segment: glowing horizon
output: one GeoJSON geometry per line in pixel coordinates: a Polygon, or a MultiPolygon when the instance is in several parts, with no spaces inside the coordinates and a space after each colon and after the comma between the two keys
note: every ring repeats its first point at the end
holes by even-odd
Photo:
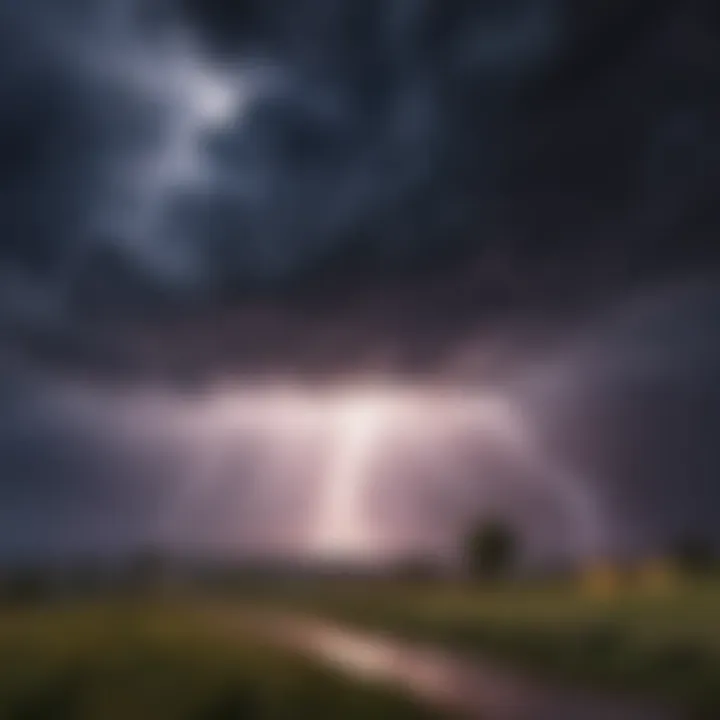
{"type": "MultiPolygon", "coordinates": [[[[111,402],[115,419],[125,423],[125,431],[145,435],[162,430],[189,458],[157,523],[171,533],[182,527],[182,519],[206,496],[233,480],[231,451],[240,442],[261,443],[262,453],[271,466],[258,490],[278,503],[300,485],[314,488],[312,517],[295,544],[307,556],[327,559],[379,557],[392,549],[393,530],[377,522],[368,506],[368,497],[389,480],[377,474],[378,463],[391,457],[396,476],[407,476],[415,453],[453,460],[448,439],[470,430],[480,448],[486,443],[500,449],[523,473],[522,486],[534,492],[541,491],[571,524],[577,551],[588,556],[603,552],[606,530],[600,501],[585,477],[573,472],[543,447],[519,403],[497,392],[470,388],[358,382],[309,388],[287,384],[221,386],[194,398],[159,393],[117,396],[111,402]],[[397,452],[392,439],[401,428],[405,441],[403,453],[397,452]],[[125,412],[119,411],[119,403],[125,403],[125,412]]],[[[440,490],[452,496],[452,485],[440,490]]]]}

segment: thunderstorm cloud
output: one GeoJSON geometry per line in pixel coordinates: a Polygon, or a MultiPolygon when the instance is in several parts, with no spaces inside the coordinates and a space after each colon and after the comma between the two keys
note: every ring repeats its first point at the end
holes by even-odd
{"type": "Polygon", "coordinates": [[[541,552],[582,542],[565,508],[533,475],[573,476],[619,547],[639,547],[694,528],[717,529],[720,407],[720,285],[717,278],[720,169],[720,18],[712,2],[524,0],[468,2],[433,0],[0,0],[0,547],[4,554],[117,547],[129,543],[192,540],[237,549],[293,547],[315,516],[330,440],[326,432],[277,437],[240,421],[254,410],[237,403],[238,432],[198,420],[219,386],[241,395],[250,386],[289,382],[302,398],[318,383],[352,388],[359,378],[387,388],[410,386],[427,400],[419,416],[433,411],[430,387],[463,388],[470,397],[503,396],[555,469],[536,454],[534,471],[487,442],[473,423],[437,444],[431,473],[412,438],[392,428],[368,500],[378,525],[402,528],[408,546],[440,546],[451,541],[468,507],[475,513],[490,505],[519,518],[541,552]]]}

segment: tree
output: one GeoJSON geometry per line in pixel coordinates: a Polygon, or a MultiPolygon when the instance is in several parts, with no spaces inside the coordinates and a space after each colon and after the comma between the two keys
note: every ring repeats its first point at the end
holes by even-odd
{"type": "Polygon", "coordinates": [[[671,547],[671,557],[681,571],[690,574],[701,574],[712,570],[716,565],[718,560],[715,547],[710,540],[699,535],[689,534],[677,538],[671,547]]]}
{"type": "Polygon", "coordinates": [[[473,576],[479,578],[494,580],[507,576],[513,569],[517,560],[519,543],[517,535],[509,525],[499,520],[483,520],[470,533],[467,539],[466,550],[466,560],[468,568],[473,576]]]}
{"type": "Polygon", "coordinates": [[[14,604],[25,605],[38,603],[48,598],[51,590],[48,574],[39,568],[25,567],[15,569],[3,577],[0,589],[0,596],[3,601],[14,604]]]}

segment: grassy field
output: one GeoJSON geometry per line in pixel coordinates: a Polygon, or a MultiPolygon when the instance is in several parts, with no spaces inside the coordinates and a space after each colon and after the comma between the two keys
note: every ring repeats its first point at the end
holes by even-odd
{"type": "Polygon", "coordinates": [[[4,720],[202,720],[277,719],[307,717],[331,720],[360,718],[429,718],[430,714],[384,688],[348,682],[299,658],[259,646],[234,627],[230,630],[213,612],[197,607],[125,602],[66,607],[0,609],[0,717],[4,720]]]}
{"type": "Polygon", "coordinates": [[[44,606],[0,606],[0,720],[232,720],[240,718],[421,718],[433,715],[387,688],[347,680],[291,653],[265,647],[242,631],[243,607],[302,611],[358,626],[494,659],[499,663],[581,686],[626,690],[666,700],[703,718],[720,718],[720,579],[677,583],[663,588],[621,588],[597,594],[574,584],[530,584],[494,588],[437,582],[343,581],[291,582],[280,586],[247,588],[211,607],[208,601],[132,600],[44,606]]]}
{"type": "Polygon", "coordinates": [[[658,698],[691,710],[697,717],[720,718],[720,580],[681,582],[668,587],[617,589],[611,592],[590,592],[574,584],[530,585],[494,589],[459,585],[386,583],[363,587],[347,584],[285,589],[282,602],[293,607],[353,624],[497,659],[501,663],[584,686],[631,691],[658,698]]]}

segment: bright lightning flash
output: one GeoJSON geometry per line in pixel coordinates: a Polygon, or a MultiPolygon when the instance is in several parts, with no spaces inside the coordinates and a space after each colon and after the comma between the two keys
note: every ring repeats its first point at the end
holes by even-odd
{"type": "Polygon", "coordinates": [[[373,549],[368,545],[370,538],[362,512],[364,491],[372,470],[370,466],[389,416],[387,405],[369,399],[359,398],[340,405],[337,410],[333,435],[334,441],[325,477],[325,486],[321,500],[320,516],[322,520],[317,529],[317,535],[314,539],[314,551],[326,557],[336,557],[355,554],[373,549]]]}
{"type": "MultiPolygon", "coordinates": [[[[258,439],[279,468],[272,476],[270,490],[280,501],[296,483],[308,481],[307,469],[316,475],[318,490],[314,505],[314,518],[304,540],[304,552],[327,559],[371,558],[383,552],[388,537],[373,524],[367,496],[379,481],[376,464],[392,450],[390,441],[399,430],[405,438],[414,438],[419,454],[448,452],[446,438],[471,430],[480,441],[492,441],[529,472],[523,480],[538,483],[565,514],[574,528],[577,552],[591,556],[603,551],[605,523],[601,505],[586,478],[570,471],[541,444],[520,403],[498,394],[458,388],[375,386],[309,390],[291,386],[255,386],[220,388],[199,398],[116,398],[112,415],[116,423],[124,417],[134,432],[141,425],[145,436],[155,428],[175,434],[194,460],[187,463],[187,477],[182,480],[165,515],[165,523],[176,524],[218,484],[233,478],[227,467],[233,462],[226,453],[237,440],[258,439]],[[294,463],[298,447],[320,447],[322,456],[304,467],[294,463]],[[128,403],[126,414],[117,409],[118,402],[128,403]]],[[[403,472],[403,459],[399,458],[398,472],[403,472]]],[[[71,396],[76,407],[78,395],[76,390],[71,396]]],[[[411,443],[404,452],[413,452],[411,443]]]]}

